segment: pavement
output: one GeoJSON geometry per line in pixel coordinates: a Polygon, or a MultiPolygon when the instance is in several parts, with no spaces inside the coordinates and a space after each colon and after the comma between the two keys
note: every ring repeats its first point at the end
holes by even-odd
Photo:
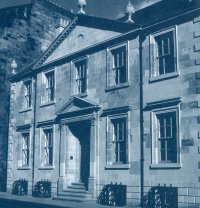
{"type": "MultiPolygon", "coordinates": [[[[12,195],[8,193],[2,192],[0,192],[0,207],[3,208],[64,208],[103,208],[110,207],[112,206],[100,205],[95,202],[96,201],[90,202],[77,202],[65,201],[53,200],[50,198],[46,199],[42,198],[37,198],[29,196],[20,196],[12,195]]],[[[125,206],[123,207],[119,207],[122,208],[129,207],[131,206],[125,206]]],[[[114,206],[117,207],[119,206],[114,206]]]]}

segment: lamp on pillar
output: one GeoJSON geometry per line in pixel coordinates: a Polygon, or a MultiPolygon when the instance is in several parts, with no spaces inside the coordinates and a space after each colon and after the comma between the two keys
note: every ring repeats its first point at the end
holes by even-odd
{"type": "Polygon", "coordinates": [[[134,23],[133,19],[132,21],[132,16],[135,12],[134,6],[132,5],[130,1],[129,2],[127,6],[126,5],[125,14],[129,15],[128,16],[128,20],[125,21],[128,23],[134,23]]]}
{"type": "Polygon", "coordinates": [[[15,59],[15,57],[11,63],[12,72],[10,73],[15,74],[16,74],[16,71],[15,71],[17,67],[17,64],[15,59]]]}
{"type": "Polygon", "coordinates": [[[80,10],[79,9],[78,14],[85,14],[85,11],[83,9],[86,5],[86,0],[78,0],[77,2],[77,6],[78,6],[80,10]]]}

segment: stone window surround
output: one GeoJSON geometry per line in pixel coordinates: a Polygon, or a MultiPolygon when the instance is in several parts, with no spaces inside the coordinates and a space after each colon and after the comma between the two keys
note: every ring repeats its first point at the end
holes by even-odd
{"type": "Polygon", "coordinates": [[[22,164],[18,164],[23,162],[19,162],[22,161],[22,155],[18,153],[18,163],[17,170],[29,170],[31,169],[30,165],[31,161],[30,163],[31,156],[30,158],[31,150],[31,146],[32,148],[31,141],[32,143],[31,137],[32,139],[31,129],[31,125],[27,124],[29,125],[25,125],[19,126],[17,127],[17,131],[19,134],[18,133],[19,139],[20,150],[22,150],[22,135],[28,133],[29,135],[29,164],[25,166],[23,166],[22,164]]]}
{"type": "MultiPolygon", "coordinates": [[[[53,71],[54,73],[54,99],[52,101],[46,102],[43,101],[45,95],[44,95],[41,96],[40,107],[45,107],[50,105],[54,105],[56,102],[56,75],[57,67],[52,67],[52,68],[45,70],[41,72],[41,83],[42,89],[43,87],[43,85],[46,84],[46,75],[44,75],[53,71]]],[[[45,94],[45,89],[43,89],[44,91],[43,93],[45,94]]]]}
{"type": "Polygon", "coordinates": [[[23,105],[21,107],[23,108],[18,112],[21,113],[27,112],[32,110],[32,106],[33,102],[32,104],[33,99],[32,101],[33,93],[33,81],[31,77],[27,78],[22,80],[23,90],[23,105]],[[24,90],[25,87],[25,83],[27,82],[31,82],[31,106],[29,107],[25,107],[24,103],[25,99],[25,93],[24,95],[25,89],[24,90]]]}
{"type": "MultiPolygon", "coordinates": [[[[123,170],[130,169],[131,166],[130,161],[130,131],[129,133],[130,125],[130,113],[131,107],[129,106],[122,106],[124,107],[119,107],[107,109],[103,110],[103,112],[101,116],[106,116],[106,132],[108,127],[108,122],[110,122],[110,119],[121,118],[126,118],[127,126],[127,146],[126,144],[127,150],[126,148],[127,159],[126,164],[108,164],[107,162],[109,161],[106,161],[106,165],[105,168],[106,170],[113,169],[121,169],[123,170]]],[[[106,136],[106,143],[107,141],[107,134],[106,136]]],[[[107,149],[106,150],[107,152],[107,149]]],[[[106,154],[107,156],[107,153],[106,154]]]]}
{"type": "Polygon", "coordinates": [[[129,41],[127,41],[107,48],[106,53],[107,53],[106,58],[107,56],[106,65],[106,86],[105,91],[117,90],[118,89],[129,87],[129,41]],[[127,72],[126,77],[126,81],[125,83],[121,83],[113,85],[110,85],[109,82],[109,76],[108,72],[110,71],[110,65],[112,61],[111,61],[113,58],[111,51],[119,48],[122,47],[125,46],[126,48],[126,74],[127,72]]]}
{"type": "Polygon", "coordinates": [[[166,79],[173,78],[179,76],[180,72],[179,73],[178,60],[178,51],[177,34],[177,26],[175,26],[164,30],[158,31],[154,33],[150,34],[149,38],[150,52],[150,76],[149,81],[151,82],[158,81],[166,79]],[[173,31],[174,37],[174,54],[175,64],[174,62],[175,71],[170,73],[168,73],[161,75],[153,75],[153,74],[155,70],[155,51],[156,53],[155,44],[155,37],[156,37],[165,33],[169,32],[172,31],[173,31]]]}
{"type": "Polygon", "coordinates": [[[40,130],[39,136],[40,134],[39,138],[40,142],[38,143],[40,144],[39,153],[40,162],[39,162],[40,164],[38,165],[40,165],[38,169],[41,170],[51,170],[55,169],[55,165],[54,167],[55,161],[55,125],[51,122],[54,120],[50,120],[50,121],[39,122],[37,126],[38,127],[40,127],[39,130],[40,128],[39,132],[40,130]],[[46,165],[42,164],[42,139],[44,135],[44,130],[49,130],[47,129],[52,129],[53,133],[53,143],[52,141],[53,145],[52,152],[53,158],[52,165],[46,165]]]}
{"type": "Polygon", "coordinates": [[[179,106],[174,106],[172,107],[166,107],[152,110],[151,113],[151,129],[152,147],[152,163],[150,166],[151,169],[175,169],[180,168],[182,167],[180,153],[180,145],[181,147],[179,130],[180,122],[180,111],[179,106]],[[157,137],[155,136],[155,132],[157,129],[157,122],[156,124],[157,119],[157,115],[160,114],[168,113],[169,112],[176,112],[177,121],[176,119],[177,125],[177,162],[175,163],[159,163],[158,161],[158,157],[159,153],[158,152],[159,150],[158,145],[159,147],[159,142],[157,141],[157,137]],[[156,149],[155,147],[156,145],[156,149]]]}
{"type": "Polygon", "coordinates": [[[86,97],[87,97],[88,93],[88,79],[89,63],[89,55],[85,55],[85,56],[80,57],[71,61],[71,93],[73,96],[86,97]],[[77,91],[78,91],[76,87],[77,87],[76,80],[76,70],[77,70],[75,65],[77,65],[75,64],[81,61],[82,61],[85,60],[86,62],[86,92],[82,93],[78,93],[77,91]]]}

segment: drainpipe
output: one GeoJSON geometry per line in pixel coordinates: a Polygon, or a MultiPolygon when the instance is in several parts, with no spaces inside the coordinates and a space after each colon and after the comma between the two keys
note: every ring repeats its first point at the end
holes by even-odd
{"type": "Polygon", "coordinates": [[[34,115],[33,120],[33,134],[32,149],[33,153],[32,164],[32,190],[33,192],[34,184],[34,179],[35,163],[35,137],[36,133],[35,135],[36,127],[36,106],[37,90],[37,73],[34,77],[34,102],[33,117],[34,115]]]}
{"type": "Polygon", "coordinates": [[[141,29],[139,37],[139,51],[140,69],[140,84],[139,82],[140,90],[140,190],[141,188],[140,192],[141,196],[140,197],[141,203],[141,207],[143,207],[144,189],[144,126],[143,109],[143,62],[142,58],[143,58],[142,54],[143,50],[143,46],[142,46],[144,39],[144,35],[142,29],[141,29]]]}

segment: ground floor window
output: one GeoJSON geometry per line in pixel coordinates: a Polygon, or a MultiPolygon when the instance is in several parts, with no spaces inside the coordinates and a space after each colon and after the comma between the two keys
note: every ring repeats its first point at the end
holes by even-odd
{"type": "Polygon", "coordinates": [[[29,132],[25,132],[27,133],[22,133],[22,166],[28,166],[29,164],[29,150],[30,144],[29,146],[30,142],[30,136],[29,132]]]}
{"type": "Polygon", "coordinates": [[[107,120],[107,163],[110,164],[126,164],[127,162],[127,147],[128,143],[127,138],[128,133],[127,132],[127,117],[126,115],[120,116],[109,116],[107,120]]]}
{"type": "Polygon", "coordinates": [[[41,148],[42,146],[41,150],[42,164],[45,166],[52,166],[53,164],[53,128],[49,128],[47,129],[43,129],[43,135],[41,143],[41,148]]]}
{"type": "Polygon", "coordinates": [[[177,163],[179,159],[178,146],[179,137],[178,132],[178,110],[176,109],[171,109],[167,110],[157,111],[153,112],[153,142],[154,162],[157,163],[177,163]]]}

